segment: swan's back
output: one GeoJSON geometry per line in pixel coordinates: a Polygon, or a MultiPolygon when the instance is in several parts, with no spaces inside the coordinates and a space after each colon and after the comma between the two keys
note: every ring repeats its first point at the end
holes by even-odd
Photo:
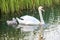
{"type": "Polygon", "coordinates": [[[20,17],[21,18],[25,21],[28,21],[38,24],[40,23],[40,21],[34,17],[32,16],[27,15],[20,17]]]}

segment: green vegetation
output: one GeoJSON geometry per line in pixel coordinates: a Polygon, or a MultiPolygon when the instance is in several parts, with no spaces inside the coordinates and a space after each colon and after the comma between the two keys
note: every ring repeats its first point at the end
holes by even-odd
{"type": "Polygon", "coordinates": [[[3,14],[3,12],[6,13],[12,12],[13,13],[15,11],[19,12],[17,11],[22,10],[25,8],[26,9],[31,8],[31,9],[36,7],[36,8],[41,5],[46,6],[59,5],[60,4],[60,0],[0,0],[0,9],[2,12],[3,14]]]}
{"type": "MultiPolygon", "coordinates": [[[[38,12],[36,12],[37,11],[37,9],[41,4],[44,8],[46,12],[44,16],[46,21],[48,18],[47,18],[47,15],[50,15],[50,12],[53,12],[56,17],[57,14],[56,14],[58,12],[58,13],[60,15],[59,13],[60,13],[60,11],[59,11],[60,9],[59,8],[60,8],[59,4],[60,5],[60,0],[0,0],[0,19],[4,20],[4,21],[8,19],[11,19],[12,17],[17,17],[17,16],[20,17],[21,15],[29,14],[29,15],[33,15],[34,16],[35,14],[34,13],[38,13],[38,12]],[[48,12],[49,14],[47,14],[48,12]],[[56,10],[57,9],[57,10],[56,10]],[[58,9],[59,9],[59,10],[58,9]],[[49,11],[48,10],[49,10],[49,11]],[[53,11],[54,11],[54,12],[53,11]]],[[[39,19],[38,14],[35,17],[37,16],[37,18],[39,19]]],[[[1,20],[0,21],[1,21],[1,20]]]]}
{"type": "MultiPolygon", "coordinates": [[[[22,15],[28,14],[29,13],[33,13],[31,15],[35,15],[33,14],[40,5],[44,6],[46,10],[47,8],[47,7],[51,10],[52,7],[55,12],[56,5],[57,6],[59,6],[60,4],[60,0],[0,0],[0,18],[1,16],[0,20],[1,18],[6,19],[7,19],[18,16],[19,17],[22,15]],[[24,14],[24,13],[25,13],[26,14],[24,14]]],[[[59,8],[58,7],[58,9],[59,9],[59,8]]],[[[47,15],[47,14],[46,13],[46,15],[47,15]]]]}
{"type": "MultiPolygon", "coordinates": [[[[60,0],[0,0],[0,19],[4,20],[11,19],[12,17],[17,17],[17,16],[20,17],[21,15],[29,14],[29,15],[33,15],[34,16],[35,14],[32,13],[38,13],[38,12],[36,12],[37,11],[37,9],[41,4],[44,8],[46,12],[44,16],[47,17],[46,15],[50,15],[50,14],[46,14],[54,11],[54,15],[56,16],[58,14],[56,14],[58,12],[59,15],[60,15],[59,13],[60,13],[60,11],[59,11],[60,10],[59,8],[60,7],[59,5],[60,5],[60,0]],[[57,10],[56,9],[57,9],[57,10]],[[58,9],[59,9],[59,10],[58,9]],[[48,11],[49,10],[49,11],[48,11]]],[[[36,15],[35,17],[37,16],[38,19],[39,19],[37,15],[39,14],[36,15]]],[[[48,18],[47,19],[45,18],[47,20],[48,18]]]]}

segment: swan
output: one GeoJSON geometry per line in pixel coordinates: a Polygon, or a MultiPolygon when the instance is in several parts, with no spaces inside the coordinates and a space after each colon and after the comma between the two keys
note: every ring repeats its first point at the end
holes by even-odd
{"type": "Polygon", "coordinates": [[[8,20],[6,21],[7,25],[16,25],[17,23],[16,19],[14,18],[11,19],[13,20],[8,20]]]}
{"type": "Polygon", "coordinates": [[[43,21],[42,11],[44,11],[42,6],[39,6],[38,11],[39,11],[40,21],[34,17],[32,16],[26,15],[19,18],[16,17],[17,20],[19,24],[23,23],[24,24],[45,24],[44,19],[43,21]]]}
{"type": "MultiPolygon", "coordinates": [[[[40,19],[40,21],[34,17],[32,16],[26,15],[19,18],[17,16],[16,19],[17,20],[19,24],[37,24],[44,25],[45,23],[43,19],[42,12],[43,11],[44,11],[42,6],[39,6],[38,8],[40,19]]],[[[31,30],[37,29],[35,28],[39,26],[34,27],[36,26],[22,26],[24,31],[26,31],[24,30],[28,31],[27,29],[31,29],[29,31],[33,31],[31,30]]],[[[20,28],[21,26],[22,25],[18,25],[17,28],[20,28]]]]}

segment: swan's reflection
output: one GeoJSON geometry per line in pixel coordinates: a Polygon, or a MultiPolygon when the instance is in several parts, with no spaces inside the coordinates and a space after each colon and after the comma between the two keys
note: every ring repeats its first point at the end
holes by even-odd
{"type": "Polygon", "coordinates": [[[29,24],[27,25],[23,24],[19,24],[14,28],[19,29],[21,29],[22,32],[26,33],[24,39],[25,40],[25,39],[28,40],[35,40],[33,39],[37,36],[35,35],[39,35],[37,34],[40,28],[39,25],[34,25],[36,24],[33,25],[29,24]],[[28,35],[28,36],[27,37],[27,35],[28,35]]]}

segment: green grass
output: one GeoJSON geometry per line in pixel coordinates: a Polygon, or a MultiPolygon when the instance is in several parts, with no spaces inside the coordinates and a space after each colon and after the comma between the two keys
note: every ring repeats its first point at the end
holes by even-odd
{"type": "Polygon", "coordinates": [[[0,0],[0,7],[1,11],[6,13],[10,11],[10,12],[14,13],[12,12],[17,11],[18,13],[19,9],[21,10],[31,8],[31,9],[36,7],[36,8],[41,5],[46,6],[59,5],[60,4],[60,0],[0,0]]]}
{"type": "MultiPolygon", "coordinates": [[[[16,17],[18,14],[18,17],[25,14],[29,14],[28,11],[29,9],[32,13],[30,14],[34,15],[33,14],[36,8],[37,10],[40,5],[41,5],[45,7],[47,10],[47,7],[51,8],[55,8],[55,7],[60,5],[60,0],[0,0],[0,8],[1,18],[6,19],[11,18],[9,17],[13,18],[11,17],[16,17]],[[27,13],[23,13],[24,9],[27,13]]],[[[53,9],[54,11],[56,10],[54,9],[53,9]]]]}

